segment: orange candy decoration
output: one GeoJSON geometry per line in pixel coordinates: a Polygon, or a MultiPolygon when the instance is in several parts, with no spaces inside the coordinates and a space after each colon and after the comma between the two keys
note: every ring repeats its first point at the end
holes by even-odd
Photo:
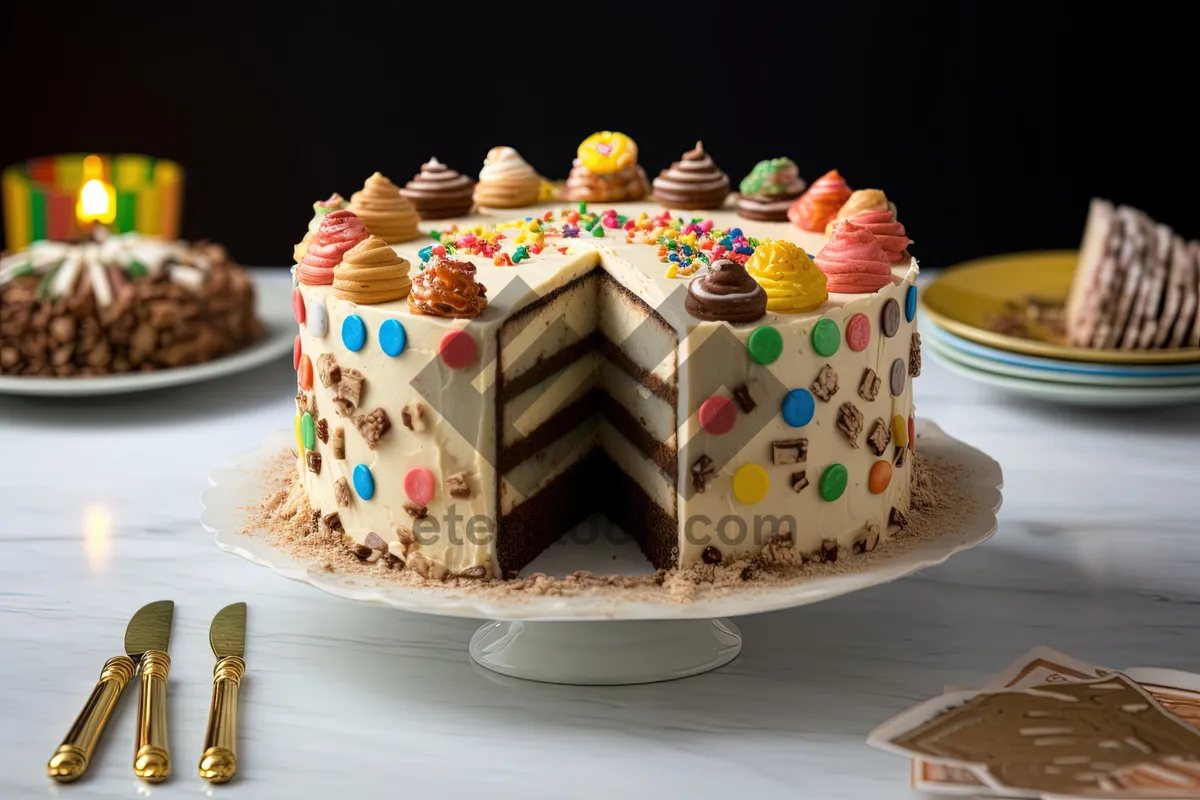
{"type": "Polygon", "coordinates": [[[892,466],[887,460],[879,460],[872,467],[869,474],[869,489],[871,493],[877,495],[883,493],[889,485],[892,475],[892,466]]]}
{"type": "Polygon", "coordinates": [[[836,218],[837,213],[850,197],[852,190],[837,170],[831,170],[819,179],[788,208],[787,217],[796,226],[806,231],[822,233],[827,225],[836,218]]]}
{"type": "Polygon", "coordinates": [[[300,361],[298,372],[298,382],[301,389],[306,390],[311,390],[313,385],[313,367],[312,362],[308,355],[302,355],[300,361]]]}

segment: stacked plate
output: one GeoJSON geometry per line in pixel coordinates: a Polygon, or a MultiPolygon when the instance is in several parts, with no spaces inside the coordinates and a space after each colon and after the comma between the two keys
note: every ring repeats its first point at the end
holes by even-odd
{"type": "Polygon", "coordinates": [[[1118,350],[1072,347],[1062,342],[1059,311],[1067,296],[1078,257],[1076,251],[1053,251],[992,257],[971,262],[942,273],[925,288],[922,297],[922,330],[926,352],[953,372],[1002,390],[1042,400],[1097,407],[1148,407],[1200,402],[1200,348],[1145,350],[1118,350]]]}

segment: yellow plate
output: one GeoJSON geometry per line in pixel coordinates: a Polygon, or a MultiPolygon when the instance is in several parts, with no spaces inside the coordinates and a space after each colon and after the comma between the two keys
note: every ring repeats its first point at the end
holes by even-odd
{"type": "Polygon", "coordinates": [[[926,286],[921,296],[922,309],[932,322],[958,336],[1002,350],[1065,360],[1125,364],[1170,363],[1200,361],[1200,348],[1187,348],[1132,351],[1075,347],[1043,340],[1027,339],[993,332],[986,327],[990,316],[1004,311],[1007,301],[1021,302],[1030,295],[1050,301],[1066,301],[1078,256],[1077,251],[1042,251],[989,257],[970,261],[947,270],[926,286]]]}

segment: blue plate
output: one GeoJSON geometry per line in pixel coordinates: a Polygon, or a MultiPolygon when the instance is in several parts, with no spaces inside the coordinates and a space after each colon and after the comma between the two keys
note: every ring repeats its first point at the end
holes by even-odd
{"type": "Polygon", "coordinates": [[[1147,377],[1200,376],[1200,363],[1172,365],[1111,365],[1087,362],[1075,362],[1025,355],[997,349],[964,339],[949,332],[925,318],[923,328],[946,347],[983,358],[1002,363],[1040,370],[1050,373],[1058,372],[1085,375],[1121,377],[1128,376],[1147,377]]]}

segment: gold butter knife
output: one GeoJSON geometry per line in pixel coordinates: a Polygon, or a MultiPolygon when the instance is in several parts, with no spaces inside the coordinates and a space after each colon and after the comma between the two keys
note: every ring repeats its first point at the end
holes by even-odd
{"type": "Polygon", "coordinates": [[[168,650],[173,619],[174,601],[159,601],[145,606],[135,614],[127,629],[125,643],[127,654],[138,663],[141,677],[137,716],[137,733],[133,772],[145,781],[155,783],[165,780],[170,773],[170,762],[166,707],[166,691],[170,665],[168,650]]]}
{"type": "MultiPolygon", "coordinates": [[[[105,664],[100,677],[86,704],[47,766],[47,775],[58,782],[70,782],[76,780],[86,771],[95,747],[124,688],[135,673],[141,653],[110,658],[105,664]]],[[[127,629],[126,646],[128,651],[130,634],[137,625],[140,629],[148,615],[154,615],[165,603],[168,607],[168,635],[173,604],[169,600],[144,606],[135,614],[127,629]]]]}
{"type": "Polygon", "coordinates": [[[247,607],[244,601],[227,606],[218,612],[210,626],[210,644],[217,659],[214,671],[213,692],[203,754],[199,764],[199,775],[212,783],[224,783],[232,777],[237,768],[236,749],[237,707],[240,682],[245,671],[244,652],[247,607]]]}

